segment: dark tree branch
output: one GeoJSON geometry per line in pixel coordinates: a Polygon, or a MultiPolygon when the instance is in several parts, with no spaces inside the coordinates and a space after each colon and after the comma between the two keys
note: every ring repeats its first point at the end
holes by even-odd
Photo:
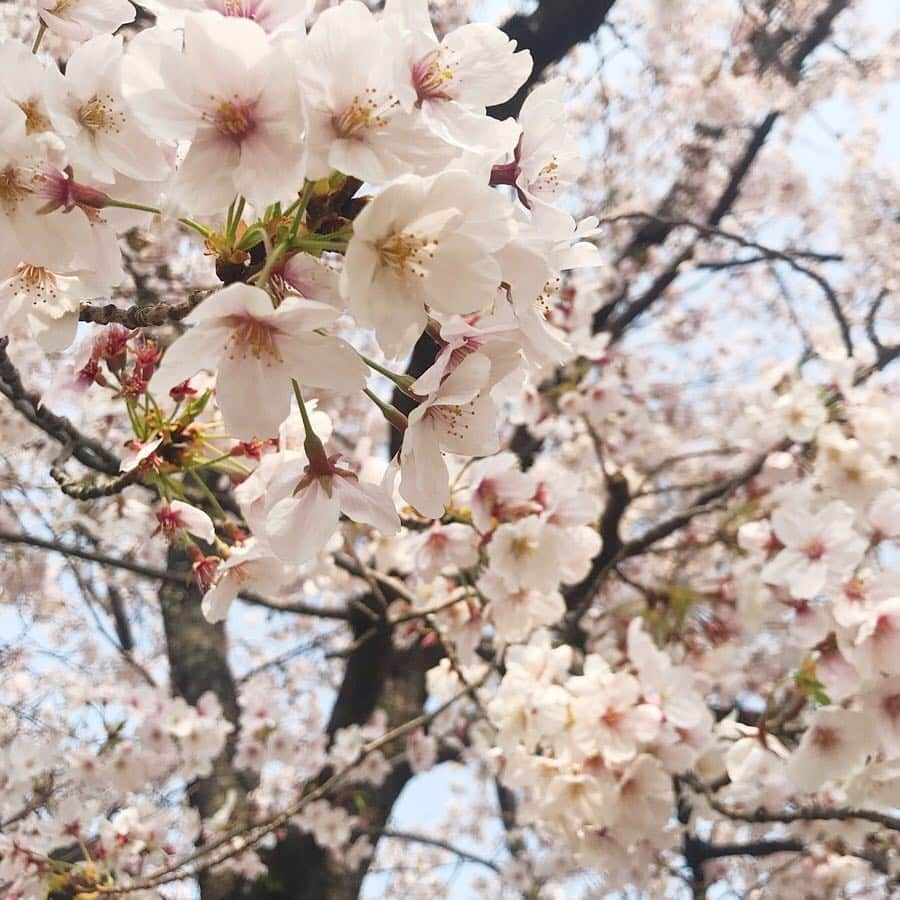
{"type": "Polygon", "coordinates": [[[734,843],[712,844],[694,836],[687,836],[683,846],[683,853],[692,871],[695,865],[714,859],[739,856],[763,857],[786,852],[801,852],[805,850],[805,844],[800,839],[767,840],[763,839],[746,843],[734,843]]]}
{"type": "Polygon", "coordinates": [[[424,835],[390,829],[377,830],[368,828],[364,833],[387,839],[418,843],[440,849],[449,852],[463,861],[480,865],[490,869],[499,874],[500,866],[490,860],[459,848],[446,841],[424,835]]]}
{"type": "Polygon", "coordinates": [[[713,789],[694,776],[688,775],[683,779],[693,790],[703,795],[706,801],[714,811],[730,819],[751,823],[790,823],[804,821],[841,821],[858,820],[867,821],[895,831],[900,831],[900,817],[892,814],[878,811],[846,807],[828,807],[815,804],[794,806],[788,809],[772,811],[761,808],[753,810],[744,810],[729,806],[717,798],[713,789]]]}
{"type": "Polygon", "coordinates": [[[210,294],[205,291],[196,291],[191,293],[187,300],[177,304],[159,303],[132,306],[124,309],[112,303],[100,306],[84,302],[80,307],[79,316],[80,321],[103,325],[116,323],[131,329],[169,324],[183,319],[210,294]]]}
{"type": "Polygon", "coordinates": [[[599,525],[599,532],[603,542],[601,551],[593,561],[589,573],[582,581],[565,591],[566,604],[571,613],[571,619],[574,626],[582,618],[603,579],[619,558],[624,546],[620,532],[620,525],[631,499],[627,479],[620,473],[606,475],[607,496],[606,503],[599,525]]]}
{"type": "MultiPolygon", "coordinates": [[[[634,300],[619,314],[614,316],[615,308],[626,298],[624,293],[619,295],[595,314],[594,331],[610,331],[614,340],[620,338],[631,323],[645,312],[658,300],[677,277],[679,266],[693,255],[693,247],[679,255],[642,295],[634,300]]],[[[739,197],[741,187],[780,116],[779,111],[771,111],[755,128],[740,157],[731,168],[727,183],[707,216],[705,225],[715,228],[730,210],[739,197]]],[[[811,53],[828,37],[835,18],[849,5],[850,0],[830,0],[790,58],[788,65],[790,71],[799,77],[803,65],[811,53]]],[[[652,246],[662,245],[673,228],[661,223],[654,223],[638,231],[619,259],[639,258],[652,246]]],[[[664,219],[670,214],[674,195],[671,191],[659,209],[664,219]]]]}
{"type": "Polygon", "coordinates": [[[623,542],[618,533],[619,524],[630,500],[627,485],[619,485],[611,491],[601,524],[601,533],[604,537],[604,546],[593,562],[589,573],[583,580],[566,591],[565,596],[569,611],[566,621],[567,637],[570,642],[577,643],[581,620],[589,610],[608,573],[622,560],[647,552],[652,546],[690,523],[695,517],[712,511],[716,504],[725,499],[759,473],[769,453],[765,453],[756,457],[750,465],[739,473],[701,493],[688,508],[651,528],[638,538],[623,542]]]}
{"type": "Polygon", "coordinates": [[[114,495],[140,480],[141,474],[137,467],[114,477],[101,476],[84,480],[76,480],[70,479],[63,468],[66,461],[72,454],[75,448],[70,443],[62,452],[52,464],[50,468],[50,475],[59,486],[63,493],[72,498],[81,501],[85,501],[114,495]]]}
{"type": "Polygon", "coordinates": [[[622,549],[622,558],[629,558],[643,553],[655,544],[687,525],[697,516],[709,511],[708,506],[728,497],[735,491],[759,474],[769,454],[768,452],[759,455],[742,471],[699,495],[694,501],[691,507],[654,526],[638,538],[626,542],[622,549]]]}
{"type": "Polygon", "coordinates": [[[601,28],[615,0],[542,0],[531,14],[518,14],[511,17],[501,28],[509,38],[517,41],[518,49],[526,49],[531,52],[534,64],[530,77],[513,98],[505,103],[490,110],[491,115],[499,119],[517,116],[528,93],[541,78],[548,67],[562,60],[573,47],[590,39],[601,28]]]}
{"type": "MultiPolygon", "coordinates": [[[[188,786],[188,798],[202,817],[208,818],[223,806],[231,794],[237,798],[231,821],[250,823],[246,794],[254,785],[251,775],[234,769],[233,760],[237,745],[239,714],[236,689],[230,668],[224,624],[209,624],[202,615],[200,592],[195,584],[164,581],[160,587],[159,594],[173,692],[194,706],[206,692],[212,692],[222,705],[224,717],[235,726],[222,752],[213,763],[213,770],[209,776],[197,779],[188,786]]],[[[224,900],[235,897],[242,880],[234,872],[201,872],[198,879],[203,900],[224,900]]],[[[184,569],[190,560],[184,551],[173,546],[169,549],[167,564],[171,570],[184,569]]]]}
{"type": "MultiPolygon", "coordinates": [[[[119,569],[147,578],[183,587],[190,579],[192,574],[189,568],[175,571],[151,567],[123,557],[115,557],[55,540],[44,539],[30,534],[10,532],[0,528],[0,543],[15,544],[35,547],[101,565],[119,569]]],[[[248,592],[242,592],[238,597],[245,602],[275,611],[349,622],[350,614],[347,610],[321,608],[307,604],[290,602],[283,603],[248,592]]]]}
{"type": "Polygon", "coordinates": [[[889,295],[888,289],[883,289],[869,307],[865,319],[866,334],[876,351],[876,356],[879,361],[884,360],[891,361],[900,351],[900,345],[888,346],[883,344],[877,333],[877,318],[882,305],[889,295]]]}
{"type": "Polygon", "coordinates": [[[24,417],[54,440],[63,445],[72,447],[72,455],[87,467],[101,473],[113,476],[120,475],[120,460],[102,444],[83,434],[65,417],[56,415],[44,407],[39,396],[25,388],[18,371],[7,355],[8,337],[3,335],[0,339],[0,391],[24,417]]]}

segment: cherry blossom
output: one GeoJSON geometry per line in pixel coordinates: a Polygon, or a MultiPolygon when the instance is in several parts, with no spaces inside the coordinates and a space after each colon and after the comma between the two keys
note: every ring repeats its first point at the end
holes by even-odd
{"type": "Polygon", "coordinates": [[[147,0],[18,0],[0,5],[0,879],[3,897],[371,895],[427,900],[460,890],[474,896],[888,896],[894,888],[900,791],[900,499],[896,289],[899,192],[889,167],[893,34],[867,5],[833,1],[599,4],[587,14],[572,0],[535,0],[511,10],[469,0],[147,0]]]}
{"type": "Polygon", "coordinates": [[[357,320],[374,329],[380,346],[389,357],[407,353],[426,323],[426,305],[447,313],[468,313],[489,305],[501,278],[499,265],[492,255],[512,237],[511,213],[503,198],[463,170],[451,171],[427,180],[406,176],[389,185],[356,219],[340,286],[357,320]]]}
{"type": "Polygon", "coordinates": [[[169,140],[190,140],[190,147],[177,172],[174,187],[181,204],[195,213],[213,213],[229,204],[237,192],[264,208],[266,203],[290,197],[302,187],[305,159],[303,148],[304,109],[294,64],[287,49],[269,41],[263,29],[252,20],[203,12],[185,16],[183,46],[176,33],[147,30],[131,43],[125,62],[124,93],[151,132],[169,140]]]}
{"type": "Polygon", "coordinates": [[[790,760],[788,772],[790,779],[800,790],[815,791],[827,782],[846,777],[859,771],[876,743],[872,720],[860,712],[829,708],[824,708],[816,713],[797,750],[790,760]]]}
{"type": "Polygon", "coordinates": [[[133,21],[136,13],[133,4],[127,0],[39,0],[38,4],[40,20],[51,31],[65,38],[76,41],[84,41],[95,35],[110,34],[124,24],[133,21]]]}
{"type": "Polygon", "coordinates": [[[271,592],[278,589],[290,580],[290,573],[285,567],[264,545],[248,542],[233,551],[228,558],[217,567],[213,585],[204,595],[202,603],[203,616],[211,623],[224,622],[233,601],[241,591],[271,592]]]}
{"type": "Polygon", "coordinates": [[[855,513],[851,507],[839,501],[834,501],[812,516],[806,511],[780,507],[772,517],[773,532],[785,548],[763,569],[762,578],[769,583],[785,585],[794,597],[802,599],[810,598],[822,591],[830,577],[844,578],[850,575],[862,556],[866,543],[854,530],[855,513]]]}
{"type": "Polygon", "coordinates": [[[444,140],[467,150],[496,157],[511,148],[517,137],[517,129],[513,121],[499,122],[483,116],[487,107],[499,104],[511,97],[531,73],[532,61],[528,51],[515,53],[516,44],[494,27],[474,23],[453,30],[439,43],[424,0],[389,0],[385,5],[385,15],[398,17],[406,30],[409,50],[409,77],[426,126],[444,140]]]}
{"type": "Polygon", "coordinates": [[[122,94],[122,75],[123,45],[121,39],[102,34],[83,44],[72,54],[67,63],[64,83],[50,98],[50,117],[56,132],[64,139],[69,162],[82,178],[113,184],[117,174],[140,180],[159,181],[167,175],[169,167],[163,149],[157,146],[150,132],[141,126],[134,111],[122,94]]]}
{"type": "Polygon", "coordinates": [[[448,147],[429,132],[412,111],[417,96],[408,78],[404,47],[398,24],[391,18],[376,20],[366,6],[356,0],[349,0],[324,11],[315,22],[306,41],[300,74],[308,104],[310,136],[313,149],[309,161],[309,177],[322,178],[334,169],[377,184],[413,171],[423,175],[440,171],[453,155],[448,147]]]}
{"type": "Polygon", "coordinates": [[[342,466],[339,457],[326,458],[320,444],[309,456],[310,460],[293,492],[270,508],[266,521],[265,534],[269,544],[282,560],[296,564],[305,562],[319,551],[336,529],[341,513],[354,521],[370,525],[389,535],[399,531],[400,523],[389,493],[381,486],[360,481],[354,472],[342,466]]]}
{"type": "Polygon", "coordinates": [[[318,334],[316,330],[332,323],[340,313],[323,303],[289,296],[274,310],[268,295],[260,289],[245,285],[231,285],[207,300],[185,320],[196,326],[180,338],[166,354],[149,387],[160,395],[204,368],[217,372],[217,395],[227,427],[236,437],[272,436],[290,412],[292,376],[308,386],[350,392],[362,389],[367,369],[349,345],[337,338],[318,334]],[[273,379],[281,386],[274,398],[269,392],[273,379]]]}
{"type": "Polygon", "coordinates": [[[498,449],[495,406],[484,390],[490,367],[489,359],[477,353],[467,358],[430,394],[411,413],[404,435],[400,456],[401,479],[399,488],[401,495],[421,513],[433,517],[440,516],[450,500],[449,477],[443,457],[443,451],[467,455],[489,455],[498,449]]]}

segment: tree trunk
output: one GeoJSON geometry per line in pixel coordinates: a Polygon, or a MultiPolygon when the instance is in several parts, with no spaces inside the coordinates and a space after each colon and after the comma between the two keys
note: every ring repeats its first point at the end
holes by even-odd
{"type": "MultiPolygon", "coordinates": [[[[192,583],[182,585],[172,582],[162,584],[159,593],[173,693],[194,705],[206,691],[212,691],[222,705],[225,717],[235,726],[221,754],[214,762],[211,775],[194,781],[188,787],[188,798],[203,818],[211,816],[226,802],[229,791],[235,791],[238,799],[230,826],[247,821],[246,796],[250,784],[232,765],[237,738],[238,707],[235,686],[227,658],[227,640],[223,624],[211,625],[202,615],[200,590],[192,583]]],[[[202,900],[222,900],[239,896],[239,879],[231,873],[202,874],[199,879],[202,900]]],[[[171,547],[166,558],[169,571],[185,571],[190,569],[190,560],[181,548],[171,547]]]]}

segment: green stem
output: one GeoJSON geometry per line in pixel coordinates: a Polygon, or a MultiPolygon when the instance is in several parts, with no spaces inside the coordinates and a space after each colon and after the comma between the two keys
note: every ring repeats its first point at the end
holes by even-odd
{"type": "Polygon", "coordinates": [[[302,219],[305,214],[314,191],[315,186],[313,182],[306,182],[300,197],[297,207],[295,211],[290,233],[290,238],[295,240],[302,219]]]}
{"type": "Polygon", "coordinates": [[[208,238],[210,234],[210,229],[191,219],[186,217],[182,217],[178,219],[178,221],[188,227],[195,231],[205,238],[208,238]]]}
{"type": "Polygon", "coordinates": [[[283,256],[289,245],[288,241],[283,241],[272,249],[267,255],[264,267],[255,278],[255,283],[260,287],[265,289],[268,284],[271,274],[279,260],[283,256]]]}
{"type": "Polygon", "coordinates": [[[230,203],[226,213],[225,234],[228,235],[231,233],[234,213],[237,200],[236,196],[230,203]]]}
{"type": "MultiPolygon", "coordinates": [[[[149,213],[155,215],[162,215],[161,210],[153,206],[123,200],[119,200],[112,198],[108,198],[105,202],[105,206],[127,209],[149,213]]],[[[187,217],[182,217],[177,220],[200,234],[205,238],[209,236],[210,230],[206,227],[187,217]]]]}
{"type": "Polygon", "coordinates": [[[349,242],[346,240],[318,240],[314,236],[301,238],[295,242],[296,249],[325,250],[332,250],[342,252],[346,250],[349,242]]]}
{"type": "Polygon", "coordinates": [[[318,439],[311,424],[305,405],[299,383],[296,378],[291,378],[292,384],[295,397],[297,401],[301,417],[303,422],[306,438],[311,438],[318,439]]]}
{"type": "Polygon", "coordinates": [[[233,242],[233,241],[236,236],[238,227],[240,223],[246,202],[244,197],[240,196],[237,201],[237,205],[233,212],[232,220],[229,227],[228,234],[229,240],[233,242]]]}
{"type": "Polygon", "coordinates": [[[109,198],[104,205],[119,208],[128,209],[150,213],[156,215],[161,215],[161,210],[156,207],[123,200],[109,198]]]}
{"type": "Polygon", "coordinates": [[[46,32],[47,28],[46,24],[42,20],[31,49],[32,55],[37,53],[43,38],[46,32]]]}
{"type": "Polygon", "coordinates": [[[408,421],[405,415],[399,410],[391,404],[384,401],[375,394],[369,388],[364,388],[363,392],[380,410],[387,421],[402,434],[408,426],[408,421]]]}
{"type": "MultiPolygon", "coordinates": [[[[299,408],[305,431],[304,449],[309,463],[309,470],[315,473],[317,477],[330,476],[331,470],[323,443],[316,434],[311,424],[297,379],[292,378],[292,385],[299,408]]],[[[327,490],[330,496],[330,486],[327,490]]]]}
{"type": "Polygon", "coordinates": [[[202,491],[207,497],[213,507],[219,514],[223,520],[227,520],[227,515],[219,502],[204,480],[192,469],[187,472],[195,481],[202,491]]]}
{"type": "Polygon", "coordinates": [[[385,368],[363,354],[359,354],[361,359],[373,370],[387,378],[402,391],[413,399],[420,399],[411,390],[414,379],[406,375],[400,375],[385,368]]]}
{"type": "Polygon", "coordinates": [[[196,469],[206,468],[217,465],[224,462],[233,460],[232,453],[228,452],[222,454],[215,458],[204,460],[196,464],[191,468],[196,469]]]}

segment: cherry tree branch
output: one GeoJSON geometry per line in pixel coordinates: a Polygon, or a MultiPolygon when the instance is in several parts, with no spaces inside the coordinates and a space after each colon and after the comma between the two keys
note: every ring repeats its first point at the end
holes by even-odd
{"type": "MultiPolygon", "coordinates": [[[[116,557],[82,548],[56,540],[45,539],[29,534],[11,532],[0,528],[0,543],[24,545],[42,549],[101,565],[126,571],[147,578],[170,584],[184,585],[192,575],[190,571],[172,571],[153,567],[122,557],[116,557]]],[[[282,603],[251,592],[243,592],[237,596],[245,602],[279,612],[293,613],[326,619],[349,621],[350,614],[347,610],[322,608],[302,603],[288,602],[282,603]]]]}
{"type": "Polygon", "coordinates": [[[671,231],[680,228],[688,228],[710,238],[720,238],[747,248],[758,250],[762,259],[778,259],[789,263],[801,258],[821,262],[843,262],[843,255],[835,253],[824,253],[810,250],[792,249],[780,250],[750,239],[736,232],[724,229],[687,218],[668,218],[649,212],[637,211],[623,213],[601,218],[598,224],[605,225],[637,220],[648,220],[662,225],[671,231]]]}
{"type": "Polygon", "coordinates": [[[805,844],[800,839],[763,839],[746,843],[729,843],[715,844],[709,843],[693,836],[688,836],[683,852],[690,865],[691,860],[701,863],[714,859],[737,856],[763,857],[786,852],[801,852],[805,850],[805,844]]]}
{"type": "Polygon", "coordinates": [[[428,725],[466,696],[471,690],[481,686],[490,674],[488,669],[478,680],[455,694],[431,712],[422,714],[392,729],[380,737],[365,744],[353,760],[320,782],[311,782],[302,790],[299,797],[283,811],[249,827],[232,829],[179,860],[175,861],[153,875],[137,879],[129,885],[98,885],[94,888],[99,895],[122,895],[146,890],[192,877],[252,849],[269,834],[286,826],[294,816],[312,802],[326,796],[345,781],[373,753],[387,746],[396,740],[428,725]]]}
{"type": "Polygon", "coordinates": [[[63,467],[66,461],[72,454],[75,445],[69,444],[53,462],[50,468],[50,475],[59,486],[63,493],[72,498],[81,501],[85,501],[114,495],[140,480],[141,476],[140,470],[136,467],[115,477],[102,476],[96,479],[74,480],[68,477],[63,467]]]}
{"type": "Polygon", "coordinates": [[[710,507],[714,508],[717,502],[726,498],[753,478],[761,471],[770,452],[766,452],[757,456],[748,466],[735,475],[699,495],[690,507],[651,528],[639,537],[626,542],[622,549],[621,558],[627,558],[641,554],[661,540],[687,525],[697,516],[710,511],[710,507]]]}
{"type": "Polygon", "coordinates": [[[541,79],[547,68],[563,59],[573,47],[588,40],[600,29],[614,4],[614,0],[542,0],[530,14],[515,14],[501,27],[509,38],[517,41],[519,49],[526,49],[531,52],[534,63],[532,73],[513,98],[489,111],[498,120],[517,115],[528,93],[541,79]]]}
{"type": "Polygon", "coordinates": [[[423,835],[391,829],[366,829],[362,833],[389,839],[418,843],[440,849],[453,854],[463,861],[469,862],[489,868],[499,874],[501,870],[499,865],[485,858],[455,846],[446,841],[423,835]]]}
{"type": "Polygon", "coordinates": [[[696,517],[718,509],[719,504],[760,472],[769,452],[757,456],[744,470],[699,494],[689,508],[650,528],[639,537],[624,542],[618,538],[618,527],[630,499],[627,488],[611,495],[601,523],[601,536],[606,528],[605,541],[611,537],[611,550],[605,545],[593,562],[589,573],[582,581],[568,589],[565,594],[569,612],[566,625],[569,638],[575,641],[581,620],[589,610],[608,573],[622,560],[639,555],[649,550],[656,543],[687,525],[696,517]]]}
{"type": "Polygon", "coordinates": [[[40,396],[26,388],[17,369],[7,354],[9,336],[1,336],[0,341],[0,391],[24,417],[54,440],[67,447],[71,446],[74,457],[87,467],[101,473],[113,476],[120,475],[120,460],[99,442],[81,433],[67,418],[55,414],[43,406],[40,396]]]}
{"type": "Polygon", "coordinates": [[[712,788],[693,775],[687,775],[683,780],[694,790],[703,795],[706,801],[714,811],[730,819],[751,823],[791,823],[803,821],[833,821],[862,820],[877,824],[892,830],[900,831],[900,816],[878,811],[848,807],[828,807],[817,804],[797,805],[792,808],[773,812],[762,808],[751,810],[739,809],[728,805],[717,798],[712,788]]]}
{"type": "Polygon", "coordinates": [[[208,291],[193,291],[186,300],[177,304],[172,304],[163,302],[145,305],[135,305],[123,309],[112,303],[101,305],[82,303],[79,312],[79,321],[103,325],[118,324],[131,329],[169,324],[182,320],[210,295],[208,291]]]}
{"type": "MultiPolygon", "coordinates": [[[[618,314],[614,316],[616,308],[625,298],[625,293],[619,295],[594,315],[594,331],[608,331],[615,340],[621,338],[628,326],[650,308],[676,279],[681,265],[692,257],[695,248],[691,247],[677,256],[645,292],[631,302],[618,314]]],[[[732,166],[725,186],[706,218],[704,225],[716,228],[740,196],[741,187],[780,116],[780,111],[770,111],[754,130],[741,155],[732,166]]],[[[799,75],[807,58],[829,35],[835,18],[849,5],[850,0],[831,0],[816,19],[811,29],[795,49],[788,63],[788,70],[799,75]]],[[[653,223],[652,227],[640,229],[619,259],[636,258],[653,246],[663,244],[672,229],[663,223],[653,223]]],[[[666,212],[676,194],[671,193],[661,206],[660,212],[666,212]]]]}

